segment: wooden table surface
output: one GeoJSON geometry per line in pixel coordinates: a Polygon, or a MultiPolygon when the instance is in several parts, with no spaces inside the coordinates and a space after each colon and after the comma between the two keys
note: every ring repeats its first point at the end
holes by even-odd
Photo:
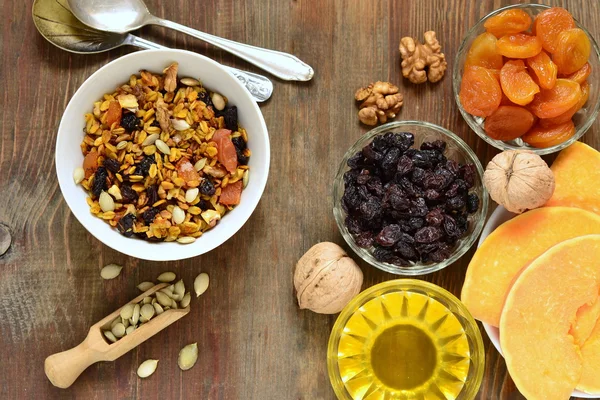
{"type": "MultiPolygon", "coordinates": [[[[497,151],[469,130],[453,100],[450,69],[439,84],[414,85],[401,78],[398,46],[401,36],[421,36],[425,30],[436,30],[450,65],[468,28],[489,12],[510,1],[426,1],[282,0],[148,1],[149,8],[159,16],[233,40],[293,53],[316,69],[314,79],[307,83],[290,83],[274,79],[275,95],[261,107],[270,133],[272,159],[269,180],[261,202],[246,225],[224,245],[200,257],[177,262],[147,262],[124,256],[99,242],[73,217],[62,197],[55,174],[54,151],[56,133],[63,111],[74,92],[97,68],[135,49],[127,47],[96,55],[75,55],[53,47],[37,33],[31,18],[32,1],[2,0],[0,81],[3,88],[0,98],[0,222],[12,231],[12,246],[0,259],[0,399],[92,398],[97,399],[335,399],[326,370],[326,346],[335,318],[297,309],[291,276],[297,259],[310,247],[319,241],[332,241],[346,247],[332,216],[332,182],[343,153],[368,129],[358,123],[353,96],[356,89],[378,79],[398,84],[406,100],[397,120],[414,119],[436,123],[457,133],[475,150],[484,166],[497,151]],[[68,391],[54,388],[43,374],[44,357],[79,344],[93,323],[137,295],[136,285],[170,269],[190,284],[199,271],[208,272],[212,281],[207,293],[193,302],[190,315],[116,361],[92,365],[68,391]],[[185,344],[199,342],[200,360],[193,369],[182,373],[177,366],[177,354],[185,344]],[[147,358],[160,359],[157,373],[143,381],[135,374],[138,365],[147,358]],[[109,262],[125,265],[119,278],[103,282],[98,271],[109,262]]],[[[228,65],[259,72],[257,68],[195,39],[162,28],[148,27],[138,33],[143,37],[171,47],[195,51],[228,65]]],[[[486,349],[486,372],[479,399],[522,399],[507,373],[504,361],[483,333],[486,349]]],[[[548,1],[568,8],[596,38],[600,38],[600,1],[548,1]]],[[[444,270],[422,277],[458,295],[472,250],[458,262],[444,270]]],[[[365,278],[363,289],[395,277],[360,262],[365,278]]],[[[597,123],[582,140],[598,148],[600,144],[597,123]]]]}

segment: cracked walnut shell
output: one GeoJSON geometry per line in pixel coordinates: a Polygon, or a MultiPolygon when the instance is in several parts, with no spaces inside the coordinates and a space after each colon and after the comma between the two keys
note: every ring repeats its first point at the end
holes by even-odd
{"type": "Polygon", "coordinates": [[[428,80],[433,83],[442,79],[447,68],[447,63],[444,55],[441,51],[441,46],[436,38],[435,31],[429,31],[424,33],[425,44],[422,44],[410,37],[405,37],[401,39],[399,48],[402,58],[402,73],[404,77],[409,79],[412,83],[423,83],[428,80]]]}
{"type": "Polygon", "coordinates": [[[360,102],[358,115],[361,122],[367,125],[375,125],[379,122],[384,124],[389,118],[394,118],[399,111],[403,104],[403,95],[399,93],[398,87],[388,82],[378,81],[356,91],[355,96],[356,101],[360,102]]]}
{"type": "Polygon", "coordinates": [[[301,309],[309,309],[316,313],[333,314],[340,312],[360,291],[363,280],[363,275],[361,270],[358,266],[345,252],[342,248],[332,242],[322,242],[313,246],[301,257],[296,266],[294,277],[294,286],[296,290],[298,302],[301,309]]]}

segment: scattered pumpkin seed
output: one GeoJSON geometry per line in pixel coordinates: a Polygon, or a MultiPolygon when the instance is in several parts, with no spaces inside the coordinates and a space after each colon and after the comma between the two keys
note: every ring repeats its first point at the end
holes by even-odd
{"type": "Polygon", "coordinates": [[[146,378],[153,374],[157,368],[158,360],[157,360],[150,359],[145,361],[138,367],[137,374],[140,378],[146,378]]]}
{"type": "Polygon", "coordinates": [[[141,311],[140,312],[142,316],[148,320],[149,320],[154,316],[155,312],[155,311],[154,307],[150,304],[146,304],[141,307],[141,311]]]}
{"type": "Polygon", "coordinates": [[[105,330],[107,331],[103,331],[104,336],[112,343],[114,343],[118,340],[117,339],[111,331],[105,330]]]}
{"type": "Polygon", "coordinates": [[[164,154],[169,155],[171,154],[171,151],[168,145],[163,141],[159,139],[158,138],[155,142],[155,146],[156,146],[158,150],[164,154]]]}
{"type": "Polygon", "coordinates": [[[131,318],[131,321],[132,325],[137,325],[138,321],[139,323],[140,311],[140,305],[138,304],[137,303],[134,307],[133,314],[131,318]]]}
{"type": "Polygon", "coordinates": [[[195,278],[194,283],[194,289],[197,296],[198,297],[204,293],[207,289],[209,285],[209,277],[207,273],[201,273],[195,278]]]}
{"type": "Polygon", "coordinates": [[[133,304],[129,303],[131,304],[127,304],[121,309],[120,313],[120,317],[123,319],[128,319],[132,317],[133,315],[134,308],[134,304],[133,304]]]}
{"type": "Polygon", "coordinates": [[[111,195],[104,191],[102,191],[99,197],[99,205],[103,212],[107,212],[116,210],[115,209],[115,203],[111,195]]]}
{"type": "Polygon", "coordinates": [[[191,301],[191,296],[189,292],[185,294],[180,302],[180,306],[183,308],[187,308],[191,301]]]}
{"type": "Polygon", "coordinates": [[[85,177],[85,172],[83,168],[82,167],[78,167],[74,169],[73,177],[75,184],[80,184],[78,183],[82,182],[85,177]]]}
{"type": "Polygon", "coordinates": [[[125,326],[120,322],[119,321],[111,330],[111,331],[116,338],[120,338],[124,336],[125,334],[125,326]]]}
{"type": "Polygon", "coordinates": [[[197,80],[193,78],[185,77],[180,80],[181,83],[187,86],[199,86],[200,84],[201,83],[197,80]]]}
{"type": "Polygon", "coordinates": [[[195,364],[198,358],[198,350],[197,343],[193,343],[183,347],[179,353],[178,360],[178,364],[181,370],[188,370],[192,368],[195,364]]]}
{"type": "Polygon", "coordinates": [[[158,303],[164,307],[171,306],[171,298],[165,294],[161,292],[156,292],[156,296],[158,303]]]}
{"type": "Polygon", "coordinates": [[[142,147],[143,147],[155,144],[156,140],[159,138],[159,134],[158,133],[154,133],[149,135],[148,135],[144,141],[142,143],[142,147]]]}
{"type": "Polygon", "coordinates": [[[109,264],[102,268],[100,272],[101,277],[106,280],[113,279],[117,277],[120,274],[122,267],[118,265],[114,264],[109,264]]]}
{"type": "Polygon", "coordinates": [[[156,285],[152,282],[145,281],[147,282],[145,282],[140,283],[137,287],[138,289],[144,292],[150,289],[156,285]]]}
{"type": "Polygon", "coordinates": [[[185,293],[185,285],[183,279],[179,280],[174,286],[174,293],[180,295],[186,294],[185,293]]]}
{"type": "Polygon", "coordinates": [[[172,282],[176,278],[176,274],[172,272],[163,272],[158,276],[157,280],[164,283],[172,282]]]}

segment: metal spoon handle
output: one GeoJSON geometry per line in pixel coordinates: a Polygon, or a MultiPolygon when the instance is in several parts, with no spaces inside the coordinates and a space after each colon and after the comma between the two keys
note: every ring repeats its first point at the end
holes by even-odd
{"type": "Polygon", "coordinates": [[[155,18],[148,22],[179,31],[202,40],[233,54],[249,62],[283,80],[298,81],[308,81],[313,77],[314,71],[310,66],[291,54],[257,47],[240,43],[208,34],[171,21],[155,18]]]}
{"type": "MultiPolygon", "coordinates": [[[[246,88],[257,102],[263,102],[271,97],[273,90],[273,84],[267,77],[257,74],[241,70],[228,66],[224,66],[227,70],[239,80],[246,88]]],[[[168,47],[161,45],[133,35],[129,34],[124,41],[125,44],[131,45],[139,48],[148,49],[168,49],[168,47]]]]}

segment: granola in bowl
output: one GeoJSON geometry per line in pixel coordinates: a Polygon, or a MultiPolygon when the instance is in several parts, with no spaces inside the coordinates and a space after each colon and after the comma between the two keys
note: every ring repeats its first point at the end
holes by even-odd
{"type": "Polygon", "coordinates": [[[240,203],[241,194],[248,182],[250,150],[247,146],[247,132],[238,125],[237,108],[228,104],[227,98],[218,93],[207,91],[196,78],[177,78],[178,64],[173,62],[161,75],[142,70],[139,75],[132,75],[129,81],[93,104],[93,112],[85,114],[86,124],[81,149],[84,156],[83,165],[74,171],[74,180],[88,192],[87,200],[91,213],[104,220],[126,237],[136,237],[150,241],[177,241],[181,243],[192,243],[206,231],[214,227],[225,214],[240,203]]]}

